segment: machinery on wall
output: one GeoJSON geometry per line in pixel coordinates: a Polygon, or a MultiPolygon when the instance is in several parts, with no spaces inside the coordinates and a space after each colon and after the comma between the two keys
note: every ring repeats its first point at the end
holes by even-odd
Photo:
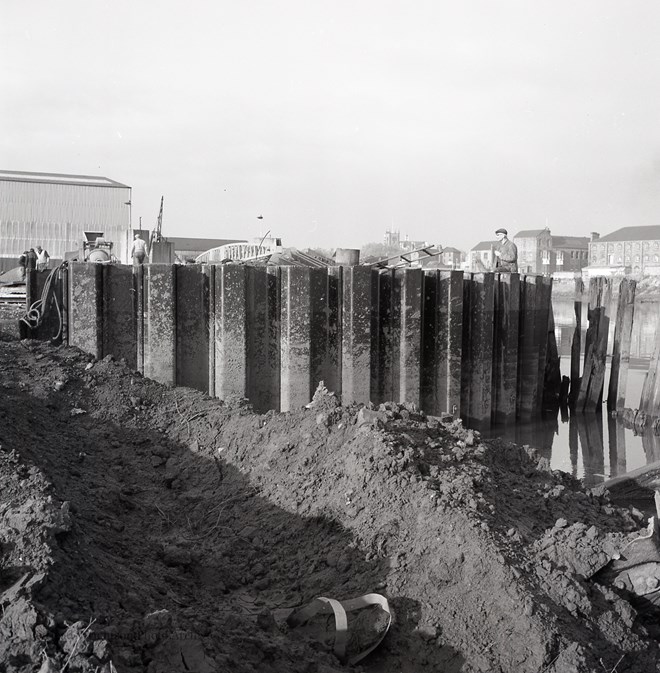
{"type": "Polygon", "coordinates": [[[118,262],[117,258],[112,254],[113,243],[105,240],[103,232],[94,232],[84,231],[85,239],[82,243],[78,259],[85,262],[106,264],[118,262]]]}

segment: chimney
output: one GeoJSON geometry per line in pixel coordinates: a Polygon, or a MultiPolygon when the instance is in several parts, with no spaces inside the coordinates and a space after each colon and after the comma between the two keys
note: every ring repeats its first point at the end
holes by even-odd
{"type": "Polygon", "coordinates": [[[600,234],[597,232],[590,232],[591,238],[591,242],[597,241],[600,237],[600,234]]]}

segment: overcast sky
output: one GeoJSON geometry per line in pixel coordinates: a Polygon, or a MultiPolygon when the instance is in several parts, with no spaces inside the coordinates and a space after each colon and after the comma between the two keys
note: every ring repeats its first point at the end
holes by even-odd
{"type": "Polygon", "coordinates": [[[511,231],[549,226],[555,235],[604,234],[622,226],[658,224],[660,212],[660,4],[655,0],[552,0],[406,1],[222,0],[0,0],[0,165],[1,169],[103,175],[133,187],[133,226],[154,227],[162,194],[164,198],[163,234],[227,238],[255,237],[269,229],[289,246],[358,247],[394,227],[410,237],[468,249],[503,225],[511,231]]]}

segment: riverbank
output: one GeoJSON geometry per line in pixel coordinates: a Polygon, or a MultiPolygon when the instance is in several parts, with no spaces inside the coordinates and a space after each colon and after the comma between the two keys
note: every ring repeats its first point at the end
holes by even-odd
{"type": "Polygon", "coordinates": [[[593,494],[567,474],[555,472],[532,450],[497,440],[487,442],[459,422],[444,422],[407,405],[389,403],[378,408],[340,406],[335,396],[320,388],[311,406],[289,413],[254,414],[244,400],[220,401],[193,390],[156,384],[109,357],[100,362],[75,349],[9,339],[0,341],[0,527],[1,579],[0,658],[7,672],[26,673],[47,660],[54,670],[100,670],[180,672],[182,659],[190,671],[345,671],[316,633],[287,627],[273,619],[278,610],[302,605],[320,595],[346,600],[372,591],[387,595],[396,619],[382,646],[361,664],[366,671],[522,672],[609,671],[648,673],[659,669],[656,617],[638,613],[625,593],[587,579],[646,524],[639,511],[613,506],[607,493],[593,494]]]}

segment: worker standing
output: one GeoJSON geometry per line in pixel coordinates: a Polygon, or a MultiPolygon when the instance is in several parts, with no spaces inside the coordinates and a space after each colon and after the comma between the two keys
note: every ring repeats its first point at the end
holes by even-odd
{"type": "Polygon", "coordinates": [[[48,268],[50,256],[48,252],[40,246],[36,246],[37,259],[36,266],[37,270],[44,270],[48,268]]]}
{"type": "Polygon", "coordinates": [[[503,228],[498,228],[495,233],[499,242],[495,245],[494,253],[496,257],[496,272],[503,272],[514,273],[518,271],[517,258],[518,254],[517,247],[512,241],[507,238],[508,234],[507,230],[503,228]]]}
{"type": "Polygon", "coordinates": [[[143,264],[147,255],[147,244],[140,236],[140,234],[135,234],[135,235],[131,250],[131,257],[132,257],[134,266],[138,266],[143,264]]]}
{"type": "Polygon", "coordinates": [[[26,255],[26,268],[29,272],[29,270],[36,270],[37,266],[37,255],[34,248],[30,248],[26,255]]]}
{"type": "Polygon", "coordinates": [[[20,256],[18,261],[19,265],[21,278],[25,278],[26,273],[27,257],[28,251],[24,251],[20,256]]]}

